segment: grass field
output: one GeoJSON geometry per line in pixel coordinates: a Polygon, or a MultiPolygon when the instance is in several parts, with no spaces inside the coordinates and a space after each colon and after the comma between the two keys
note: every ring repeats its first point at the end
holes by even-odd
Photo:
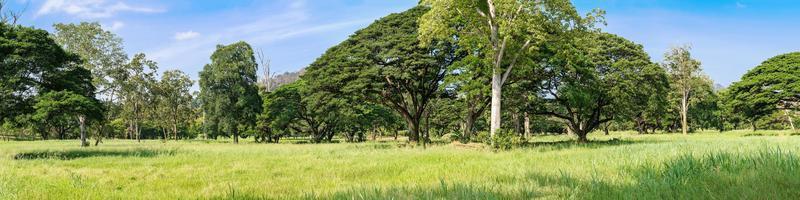
{"type": "Polygon", "coordinates": [[[62,141],[0,142],[0,199],[273,199],[529,199],[533,198],[554,199],[793,199],[800,197],[800,137],[781,132],[742,132],[710,133],[687,135],[637,135],[629,133],[615,133],[610,136],[596,135],[590,139],[601,142],[577,145],[564,136],[540,136],[533,139],[530,147],[496,153],[477,145],[441,144],[425,148],[413,148],[391,142],[370,142],[358,144],[233,144],[205,141],[160,142],[108,141],[99,147],[79,148],[77,141],[62,141]]]}

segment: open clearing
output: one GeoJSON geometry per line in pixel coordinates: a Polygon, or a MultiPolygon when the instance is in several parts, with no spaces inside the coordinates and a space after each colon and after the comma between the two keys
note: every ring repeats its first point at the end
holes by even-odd
{"type": "Polygon", "coordinates": [[[406,147],[396,142],[371,142],[356,144],[231,144],[213,141],[185,141],[175,142],[110,140],[98,147],[78,148],[78,141],[34,141],[28,142],[0,141],[0,199],[306,199],[370,199],[383,198],[406,199],[432,198],[439,199],[528,199],[533,198],[556,199],[692,199],[791,198],[800,196],[800,161],[800,138],[784,132],[756,132],[740,131],[720,134],[710,132],[686,136],[678,135],[638,135],[630,133],[614,133],[610,136],[593,135],[594,144],[575,144],[567,136],[536,136],[529,147],[508,151],[494,152],[476,145],[440,144],[425,149],[406,147]]]}

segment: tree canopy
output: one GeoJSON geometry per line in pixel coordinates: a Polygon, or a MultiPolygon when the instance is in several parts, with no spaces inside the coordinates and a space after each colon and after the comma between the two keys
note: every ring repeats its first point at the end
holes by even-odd
{"type": "Polygon", "coordinates": [[[424,6],[418,6],[404,12],[390,15],[380,19],[366,28],[358,31],[344,42],[330,49],[309,67],[303,78],[309,81],[310,90],[334,94],[340,96],[357,96],[349,102],[364,101],[382,105],[392,110],[405,120],[411,141],[420,141],[421,122],[427,115],[430,101],[436,97],[449,65],[460,59],[454,43],[442,39],[423,46],[418,39],[417,20],[429,9],[424,6]]]}
{"type": "Polygon", "coordinates": [[[539,96],[543,100],[531,102],[535,113],[555,117],[565,121],[569,128],[579,137],[579,141],[587,141],[586,135],[599,126],[616,118],[634,118],[643,114],[654,101],[659,101],[658,96],[663,95],[667,85],[666,73],[657,65],[651,62],[649,57],[641,46],[613,34],[588,32],[581,31],[574,33],[574,39],[555,42],[545,46],[544,51],[550,54],[545,56],[546,62],[540,72],[530,76],[544,75],[544,81],[532,83],[538,88],[530,91],[542,91],[539,96]]]}
{"type": "Polygon", "coordinates": [[[262,101],[258,94],[256,73],[257,67],[252,47],[243,41],[227,45],[218,45],[216,50],[211,57],[211,63],[206,65],[200,73],[200,87],[205,117],[206,128],[214,135],[222,133],[231,133],[226,135],[233,137],[235,143],[238,143],[240,131],[250,127],[255,127],[256,117],[261,111],[262,101]]]}
{"type": "Polygon", "coordinates": [[[777,56],[769,59],[747,72],[740,81],[733,84],[728,88],[728,98],[727,102],[733,109],[738,111],[751,120],[755,129],[755,121],[761,118],[769,115],[781,109],[797,110],[800,102],[800,52],[795,52],[777,56]]]}

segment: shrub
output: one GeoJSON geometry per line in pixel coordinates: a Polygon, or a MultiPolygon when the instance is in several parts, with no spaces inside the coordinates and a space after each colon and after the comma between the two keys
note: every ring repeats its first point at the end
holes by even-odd
{"type": "Polygon", "coordinates": [[[510,130],[506,129],[499,129],[496,133],[494,140],[494,144],[492,145],[492,141],[488,133],[484,132],[479,133],[478,137],[483,139],[482,141],[487,144],[491,145],[493,149],[505,150],[509,150],[515,147],[519,147],[525,145],[527,142],[525,138],[521,137],[514,132],[510,130]]]}

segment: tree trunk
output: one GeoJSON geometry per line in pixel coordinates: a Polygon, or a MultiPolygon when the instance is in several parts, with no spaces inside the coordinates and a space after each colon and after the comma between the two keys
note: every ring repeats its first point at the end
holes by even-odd
{"type": "Polygon", "coordinates": [[[475,118],[471,113],[466,117],[463,133],[463,137],[464,137],[462,142],[468,143],[471,139],[474,134],[474,124],[476,120],[476,116],[475,118]]]}
{"type": "Polygon", "coordinates": [[[172,127],[172,129],[176,142],[179,138],[178,137],[177,126],[175,122],[172,127]]]}
{"type": "Polygon", "coordinates": [[[140,127],[137,120],[136,122],[135,120],[135,129],[137,142],[141,142],[141,131],[140,127]]]}
{"type": "Polygon", "coordinates": [[[790,114],[788,109],[786,109],[785,108],[784,113],[786,116],[790,125],[792,132],[794,132],[795,131],[795,127],[793,123],[793,120],[790,114]]]}
{"type": "Polygon", "coordinates": [[[414,119],[409,117],[407,118],[406,118],[408,130],[408,137],[410,142],[419,142],[420,119],[414,119]]]}
{"type": "Polygon", "coordinates": [[[81,147],[85,147],[89,146],[89,143],[87,142],[86,131],[85,125],[86,117],[82,115],[81,114],[78,118],[80,129],[81,147]]]}
{"type": "Polygon", "coordinates": [[[494,140],[497,130],[501,128],[501,109],[502,87],[502,76],[503,76],[499,67],[495,67],[492,78],[491,93],[491,104],[490,127],[490,135],[491,145],[494,146],[494,140]]]}
{"type": "Polygon", "coordinates": [[[524,136],[526,139],[531,136],[530,122],[530,118],[527,112],[525,112],[524,115],[524,136]]]}
{"type": "Polygon", "coordinates": [[[683,91],[683,96],[681,100],[681,118],[682,132],[684,135],[688,135],[688,100],[689,96],[688,91],[683,91]]]}
{"type": "Polygon", "coordinates": [[[646,131],[645,121],[641,116],[637,116],[635,120],[636,124],[636,128],[638,133],[641,134],[646,134],[647,130],[646,131]]]}
{"type": "Polygon", "coordinates": [[[238,131],[239,132],[237,127],[234,127],[232,133],[233,131],[233,134],[234,144],[238,144],[239,140],[239,135],[238,131]]]}
{"type": "Polygon", "coordinates": [[[588,143],[589,141],[587,137],[588,133],[587,131],[578,129],[580,130],[573,130],[571,131],[575,133],[574,134],[578,136],[578,142],[581,143],[588,143]]]}

